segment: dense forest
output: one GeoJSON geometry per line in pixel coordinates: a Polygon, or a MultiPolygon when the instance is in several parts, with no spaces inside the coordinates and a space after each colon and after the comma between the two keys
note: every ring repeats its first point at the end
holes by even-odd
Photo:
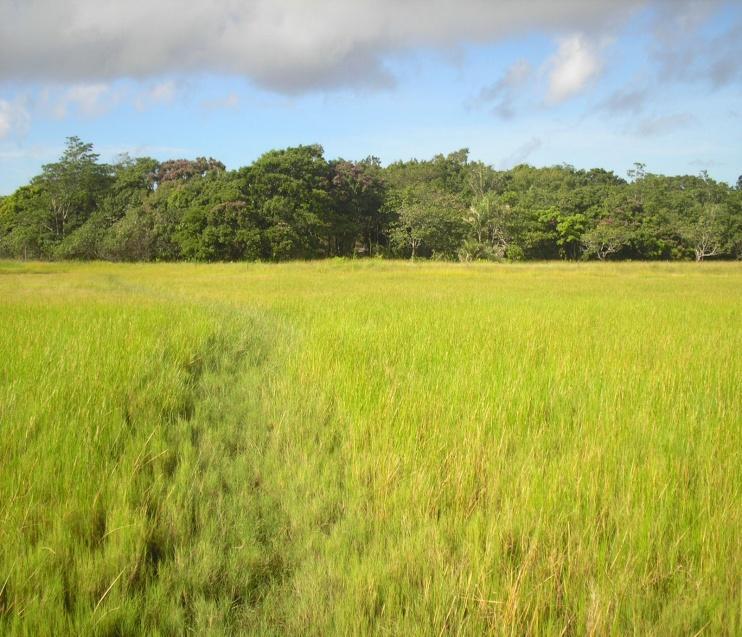
{"type": "Polygon", "coordinates": [[[742,258],[742,176],[734,187],[711,179],[705,171],[696,176],[664,176],[647,172],[645,165],[636,163],[625,179],[603,169],[579,170],[567,164],[543,168],[521,165],[502,171],[470,159],[465,149],[425,161],[402,161],[383,166],[375,156],[358,161],[325,159],[322,146],[308,145],[267,152],[249,166],[230,171],[213,158],[179,159],[160,162],[150,158],[119,157],[113,164],[101,163],[91,144],[71,136],[59,161],[43,166],[41,173],[8,197],[0,198],[0,256],[27,259],[101,259],[127,261],[211,261],[308,259],[338,256],[379,256],[457,260],[628,259],[667,259],[742,258]]]}

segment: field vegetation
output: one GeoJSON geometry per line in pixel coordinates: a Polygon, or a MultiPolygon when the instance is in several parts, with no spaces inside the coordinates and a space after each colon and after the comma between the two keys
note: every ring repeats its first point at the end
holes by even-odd
{"type": "Polygon", "coordinates": [[[742,513],[742,268],[737,264],[455,264],[364,260],[277,264],[214,264],[0,263],[0,633],[12,635],[351,634],[440,635],[737,635],[741,633],[742,513]]]}
{"type": "Polygon", "coordinates": [[[624,178],[601,168],[579,169],[567,164],[538,168],[523,164],[506,171],[470,159],[467,148],[427,160],[398,161],[385,166],[375,156],[358,161],[326,158],[320,144],[268,151],[252,163],[232,171],[214,158],[158,160],[147,157],[120,156],[113,164],[101,163],[91,144],[71,136],[59,161],[44,165],[39,175],[7,197],[0,197],[0,257],[49,260],[62,259],[129,261],[279,261],[373,255],[400,258],[430,257],[448,261],[617,260],[693,260],[742,258],[742,175],[735,185],[716,181],[707,174],[667,176],[651,173],[644,164],[636,164],[624,178]]]}

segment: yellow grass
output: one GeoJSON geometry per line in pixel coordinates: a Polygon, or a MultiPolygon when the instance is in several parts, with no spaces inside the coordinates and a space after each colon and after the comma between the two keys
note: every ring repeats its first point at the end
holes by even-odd
{"type": "Polygon", "coordinates": [[[491,265],[415,264],[366,260],[276,265],[0,264],[0,632],[12,634],[456,634],[732,635],[740,633],[742,388],[742,267],[738,264],[567,264],[491,265]]]}

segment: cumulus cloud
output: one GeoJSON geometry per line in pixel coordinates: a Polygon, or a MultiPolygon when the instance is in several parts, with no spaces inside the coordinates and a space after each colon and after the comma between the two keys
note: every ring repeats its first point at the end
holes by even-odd
{"type": "MultiPolygon", "coordinates": [[[[119,77],[150,78],[175,73],[212,72],[242,75],[269,89],[288,94],[339,87],[389,87],[396,81],[384,63],[391,56],[419,46],[447,49],[463,43],[487,42],[536,30],[551,32],[589,32],[614,25],[648,0],[560,0],[454,0],[226,0],[132,0],[124,1],[108,0],[6,0],[0,3],[0,80],[48,80],[89,83],[108,82],[119,77]]],[[[567,39],[553,73],[552,97],[557,100],[576,91],[595,71],[591,53],[582,40],[567,39]]]]}
{"type": "Polygon", "coordinates": [[[532,75],[532,68],[528,61],[521,59],[512,64],[502,77],[493,84],[483,87],[473,103],[477,105],[490,105],[493,113],[504,118],[511,118],[514,114],[514,102],[519,92],[528,82],[532,75]]]}
{"type": "Polygon", "coordinates": [[[595,46],[584,35],[576,34],[571,36],[561,39],[557,51],[548,63],[549,71],[549,87],[546,101],[553,104],[561,102],[579,93],[599,74],[602,64],[595,46]]]}

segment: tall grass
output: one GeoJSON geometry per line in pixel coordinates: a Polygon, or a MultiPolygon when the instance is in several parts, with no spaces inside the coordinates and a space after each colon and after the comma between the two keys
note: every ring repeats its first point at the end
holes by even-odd
{"type": "Polygon", "coordinates": [[[247,513],[259,504],[249,502],[250,486],[241,447],[248,441],[242,430],[254,418],[258,398],[254,388],[265,353],[259,320],[172,301],[165,303],[132,293],[106,279],[87,288],[83,280],[73,278],[74,288],[62,274],[64,291],[57,296],[55,279],[43,276],[47,291],[30,297],[22,279],[6,282],[0,314],[2,333],[0,348],[0,406],[2,475],[0,493],[0,629],[19,634],[179,634],[189,628],[203,634],[209,626],[233,627],[240,600],[253,594],[256,584],[242,576],[268,559],[252,528],[260,519],[247,513]]]}
{"type": "Polygon", "coordinates": [[[0,277],[0,628],[16,634],[60,633],[447,634],[736,634],[740,633],[742,386],[742,270],[737,264],[467,266],[366,262],[280,265],[4,265],[0,277]]]}

